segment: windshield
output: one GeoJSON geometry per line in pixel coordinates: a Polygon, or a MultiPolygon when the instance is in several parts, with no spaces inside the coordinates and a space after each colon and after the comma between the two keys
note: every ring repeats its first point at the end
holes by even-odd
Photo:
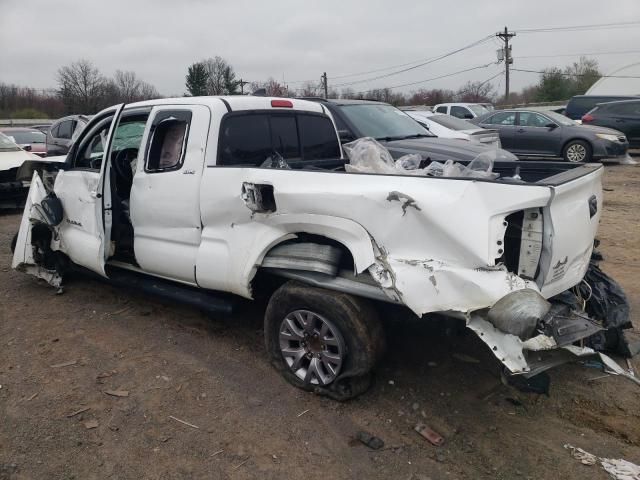
{"type": "Polygon", "coordinates": [[[6,136],[4,134],[0,133],[0,151],[19,151],[20,149],[17,145],[6,136]]]}
{"type": "Polygon", "coordinates": [[[361,136],[368,137],[372,137],[378,140],[386,140],[401,139],[413,137],[434,137],[427,130],[406,114],[398,109],[390,105],[362,104],[355,105],[344,105],[339,107],[343,113],[359,132],[361,136]]]}
{"type": "Polygon", "coordinates": [[[459,131],[463,130],[478,129],[478,127],[471,123],[467,121],[448,115],[443,115],[440,114],[429,117],[429,119],[445,127],[450,129],[459,131]]]}
{"type": "Polygon", "coordinates": [[[489,112],[489,110],[485,107],[481,105],[468,105],[468,108],[472,111],[473,111],[476,116],[479,116],[489,112]]]}
{"type": "Polygon", "coordinates": [[[563,115],[553,112],[544,112],[544,114],[555,122],[561,125],[568,126],[576,125],[576,123],[569,118],[563,115]]]}
{"type": "Polygon", "coordinates": [[[14,138],[17,144],[24,144],[45,143],[46,136],[44,133],[37,131],[9,131],[4,134],[7,134],[14,138]]]}

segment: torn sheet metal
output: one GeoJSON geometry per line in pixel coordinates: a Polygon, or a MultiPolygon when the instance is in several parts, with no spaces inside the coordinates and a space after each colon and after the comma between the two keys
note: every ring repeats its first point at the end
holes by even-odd
{"type": "Polygon", "coordinates": [[[525,280],[510,272],[503,266],[479,268],[474,269],[461,267],[436,260],[410,260],[378,255],[376,263],[368,269],[372,275],[389,294],[391,298],[402,298],[404,304],[419,316],[425,313],[455,311],[464,313],[492,306],[500,299],[511,292],[527,288],[539,291],[535,283],[525,280]]]}
{"type": "Polygon", "coordinates": [[[47,195],[46,189],[37,172],[33,172],[31,184],[27,198],[21,221],[20,228],[12,261],[12,268],[33,275],[46,281],[55,288],[60,288],[62,281],[60,274],[54,270],[49,270],[38,264],[34,259],[34,249],[31,239],[32,232],[31,225],[33,220],[41,220],[33,215],[38,214],[34,206],[39,205],[47,195]]]}

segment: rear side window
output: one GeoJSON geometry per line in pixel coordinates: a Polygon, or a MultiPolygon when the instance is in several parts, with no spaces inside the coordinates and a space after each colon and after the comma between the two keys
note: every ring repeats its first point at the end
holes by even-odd
{"type": "Polygon", "coordinates": [[[340,156],[339,144],[336,135],[332,122],[327,118],[322,116],[308,115],[299,115],[298,120],[304,157],[305,160],[336,158],[340,156]]]}
{"type": "Polygon", "coordinates": [[[57,138],[66,139],[71,139],[73,131],[73,121],[67,121],[61,122],[57,128],[57,138]]]}
{"type": "Polygon", "coordinates": [[[271,136],[268,116],[264,114],[243,115],[231,116],[225,119],[222,128],[220,143],[219,161],[221,165],[261,165],[272,153],[271,136]]]}
{"type": "Polygon", "coordinates": [[[179,169],[183,164],[186,151],[191,115],[191,111],[162,111],[155,116],[151,127],[151,131],[145,168],[146,172],[159,172],[179,169]]]}
{"type": "Polygon", "coordinates": [[[515,112],[502,112],[493,115],[483,122],[483,123],[495,125],[515,125],[515,119],[516,115],[515,112]]]}
{"type": "Polygon", "coordinates": [[[333,124],[327,116],[299,114],[251,113],[247,114],[228,115],[223,121],[220,135],[218,164],[226,166],[240,165],[259,166],[268,158],[277,152],[285,159],[307,160],[336,158],[340,156],[339,144],[333,124]]]}
{"type": "Polygon", "coordinates": [[[629,103],[613,105],[610,105],[610,109],[614,112],[619,114],[626,115],[640,116],[640,103],[635,102],[629,103]]]}
{"type": "Polygon", "coordinates": [[[472,116],[471,112],[466,108],[465,107],[457,106],[452,106],[451,109],[451,115],[458,118],[465,118],[468,116],[472,116]]]}

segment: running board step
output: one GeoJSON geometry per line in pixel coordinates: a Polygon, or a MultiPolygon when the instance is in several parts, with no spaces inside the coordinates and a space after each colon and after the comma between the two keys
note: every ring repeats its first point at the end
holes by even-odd
{"type": "Polygon", "coordinates": [[[109,282],[117,286],[137,290],[167,300],[189,305],[212,314],[227,316],[231,316],[239,300],[233,295],[180,284],[167,280],[114,267],[107,266],[106,271],[109,282]]]}

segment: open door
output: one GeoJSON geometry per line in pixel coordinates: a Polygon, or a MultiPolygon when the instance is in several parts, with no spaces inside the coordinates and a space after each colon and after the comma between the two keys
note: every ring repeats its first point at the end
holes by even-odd
{"type": "Polygon", "coordinates": [[[62,219],[54,225],[47,225],[39,220],[35,214],[47,192],[38,175],[34,175],[26,207],[23,215],[12,267],[27,271],[52,283],[59,283],[59,279],[45,278],[53,273],[50,267],[43,269],[43,265],[38,265],[38,256],[30,253],[34,246],[32,234],[37,228],[40,233],[43,226],[51,231],[45,249],[62,252],[75,263],[106,277],[105,263],[110,247],[110,235],[112,223],[110,175],[109,177],[110,159],[115,129],[124,106],[119,105],[97,115],[77,139],[68,156],[65,169],[58,172],[52,189],[62,205],[62,219]]]}
{"type": "Polygon", "coordinates": [[[67,159],[69,170],[58,172],[54,186],[54,193],[62,202],[64,217],[59,227],[59,250],[66,254],[74,263],[106,277],[105,263],[110,245],[110,234],[112,222],[111,201],[111,191],[109,177],[110,159],[115,129],[124,106],[123,104],[95,117],[77,140],[67,159]]]}

